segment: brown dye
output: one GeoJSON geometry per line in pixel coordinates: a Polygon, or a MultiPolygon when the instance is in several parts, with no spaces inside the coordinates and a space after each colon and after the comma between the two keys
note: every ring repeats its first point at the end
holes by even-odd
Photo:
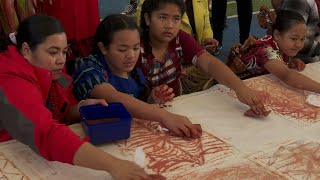
{"type": "Polygon", "coordinates": [[[264,154],[255,158],[260,160],[267,165],[272,167],[283,174],[287,174],[294,179],[320,179],[320,144],[312,142],[304,144],[300,142],[295,142],[288,145],[279,147],[275,153],[264,154]]]}
{"type": "Polygon", "coordinates": [[[237,166],[222,168],[216,168],[212,170],[207,169],[207,172],[194,172],[182,175],[178,175],[172,179],[199,179],[203,180],[210,179],[250,179],[260,180],[279,179],[286,179],[286,178],[280,175],[279,175],[275,172],[270,171],[267,169],[259,165],[255,164],[256,165],[250,165],[245,164],[237,166]]]}
{"type": "Polygon", "coordinates": [[[164,133],[159,132],[156,129],[159,123],[147,121],[137,123],[135,120],[132,125],[131,134],[130,139],[125,143],[118,144],[118,145],[122,151],[133,155],[137,147],[143,147],[145,153],[148,160],[147,168],[152,170],[157,173],[168,173],[173,171],[184,170],[189,168],[202,166],[210,162],[215,162],[222,161],[225,157],[230,156],[233,152],[230,146],[223,141],[210,134],[204,132],[201,138],[187,140],[180,137],[170,136],[164,133]]]}
{"type": "MultiPolygon", "coordinates": [[[[284,86],[280,81],[276,81],[271,79],[267,77],[260,77],[258,78],[250,79],[244,82],[252,89],[259,91],[266,92],[270,95],[268,97],[264,97],[261,99],[265,99],[265,103],[266,107],[276,113],[287,117],[297,119],[295,120],[311,123],[315,123],[320,121],[320,118],[318,118],[320,110],[320,108],[307,104],[305,100],[306,96],[304,95],[302,90],[298,90],[288,87],[284,86]]],[[[233,94],[232,96],[235,96],[234,91],[233,94]]]]}
{"type": "Polygon", "coordinates": [[[121,119],[119,118],[106,118],[104,119],[90,120],[86,120],[86,123],[91,125],[98,124],[106,123],[111,122],[119,121],[121,119]]]}
{"type": "Polygon", "coordinates": [[[14,163],[5,157],[4,154],[0,153],[0,157],[1,161],[6,161],[2,164],[5,166],[2,166],[0,170],[0,175],[1,173],[2,178],[0,178],[0,179],[5,178],[3,179],[8,179],[14,175],[17,179],[20,175],[20,179],[23,180],[30,180],[30,178],[28,176],[24,175],[22,171],[19,169],[17,167],[14,163]],[[11,170],[11,168],[15,168],[11,170]],[[5,167],[8,166],[9,168],[5,167]]]}

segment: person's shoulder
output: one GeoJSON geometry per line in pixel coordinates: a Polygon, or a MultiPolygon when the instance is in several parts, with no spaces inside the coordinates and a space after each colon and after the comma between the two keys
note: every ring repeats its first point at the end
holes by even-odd
{"type": "Polygon", "coordinates": [[[0,75],[2,75],[7,76],[9,73],[12,78],[14,76],[23,78],[24,79],[35,79],[36,67],[33,66],[19,53],[14,46],[11,46],[7,48],[9,49],[0,54],[0,75]]]}
{"type": "Polygon", "coordinates": [[[98,63],[98,56],[96,55],[90,54],[90,55],[85,57],[81,57],[76,60],[76,64],[89,65],[91,63],[98,63]]]}
{"type": "Polygon", "coordinates": [[[86,57],[82,57],[78,59],[77,60],[75,66],[75,71],[82,71],[89,68],[103,69],[103,66],[99,60],[99,56],[98,55],[94,55],[90,54],[90,55],[86,57]]]}
{"type": "Polygon", "coordinates": [[[275,44],[274,38],[272,36],[268,35],[265,36],[259,39],[256,43],[257,44],[262,44],[268,46],[275,44]]]}

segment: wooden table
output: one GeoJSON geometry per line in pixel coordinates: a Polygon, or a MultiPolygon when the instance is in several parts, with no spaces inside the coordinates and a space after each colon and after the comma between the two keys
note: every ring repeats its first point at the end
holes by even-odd
{"type": "MultiPolygon", "coordinates": [[[[217,85],[210,89],[205,91],[175,98],[170,107],[166,107],[166,110],[187,116],[195,123],[200,123],[204,131],[201,139],[186,139],[170,136],[157,130],[158,123],[153,122],[137,120],[132,122],[131,136],[128,140],[98,146],[103,150],[123,159],[133,160],[133,156],[136,148],[142,147],[147,156],[146,170],[151,173],[161,173],[169,179],[213,179],[217,178],[232,179],[320,179],[320,146],[319,142],[320,132],[320,108],[309,105],[305,100],[309,92],[290,88],[271,75],[267,75],[244,81],[246,84],[254,89],[262,92],[268,109],[272,110],[269,116],[264,118],[249,118],[242,114],[249,108],[237,100],[233,91],[221,85],[217,85]]],[[[27,147],[14,140],[0,144],[0,174],[9,179],[106,179],[111,178],[107,173],[55,162],[49,162],[34,153],[27,147]]],[[[320,82],[320,63],[308,64],[304,74],[320,82]]],[[[84,136],[81,126],[75,125],[70,127],[83,138],[84,136]]]]}

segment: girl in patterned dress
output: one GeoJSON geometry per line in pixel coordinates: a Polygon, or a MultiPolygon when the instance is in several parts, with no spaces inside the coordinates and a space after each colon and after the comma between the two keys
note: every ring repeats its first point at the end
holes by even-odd
{"type": "Polygon", "coordinates": [[[241,58],[242,61],[249,71],[256,76],[270,73],[274,75],[291,87],[302,89],[320,93],[320,84],[297,72],[296,70],[301,71],[305,68],[305,64],[299,58],[293,58],[303,47],[307,32],[306,24],[302,16],[296,12],[289,10],[279,10],[277,14],[276,22],[273,26],[272,36],[268,35],[256,41],[241,58]]]}

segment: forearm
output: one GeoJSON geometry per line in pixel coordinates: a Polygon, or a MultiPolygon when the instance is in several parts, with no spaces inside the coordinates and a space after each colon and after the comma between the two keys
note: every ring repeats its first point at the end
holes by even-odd
{"type": "Polygon", "coordinates": [[[295,70],[290,70],[290,71],[286,79],[283,79],[283,82],[292,87],[304,90],[312,91],[313,92],[320,93],[320,83],[317,82],[305,76],[304,75],[294,71],[295,70]]]}
{"type": "Polygon", "coordinates": [[[164,118],[169,112],[168,112],[153,105],[148,104],[133,97],[123,93],[119,92],[113,88],[110,84],[102,84],[100,85],[95,87],[93,91],[91,92],[91,96],[96,98],[105,99],[107,103],[108,102],[120,102],[123,104],[133,117],[140,119],[151,120],[155,121],[162,122],[164,118]]]}
{"type": "Polygon", "coordinates": [[[111,172],[113,163],[116,159],[116,158],[110,155],[95,147],[88,143],[83,143],[79,148],[75,154],[73,160],[73,164],[93,169],[99,170],[103,170],[109,172],[111,172]]]}
{"type": "Polygon", "coordinates": [[[200,56],[200,57],[204,59],[210,59],[210,61],[208,60],[201,62],[197,63],[200,65],[198,65],[201,69],[219,82],[219,83],[224,85],[236,91],[241,87],[245,85],[244,84],[231,70],[231,69],[218,59],[208,53],[206,53],[200,56]]]}
{"type": "Polygon", "coordinates": [[[78,107],[78,105],[74,105],[69,108],[67,113],[66,114],[64,119],[66,124],[68,125],[71,124],[78,123],[80,120],[80,115],[78,107]]]}
{"type": "Polygon", "coordinates": [[[117,93],[110,97],[110,101],[118,101],[122,102],[127,109],[133,117],[140,119],[157,121],[161,123],[163,119],[163,115],[169,113],[169,112],[157,107],[154,105],[148,104],[135,98],[130,96],[126,94],[121,93],[117,93]]]}

